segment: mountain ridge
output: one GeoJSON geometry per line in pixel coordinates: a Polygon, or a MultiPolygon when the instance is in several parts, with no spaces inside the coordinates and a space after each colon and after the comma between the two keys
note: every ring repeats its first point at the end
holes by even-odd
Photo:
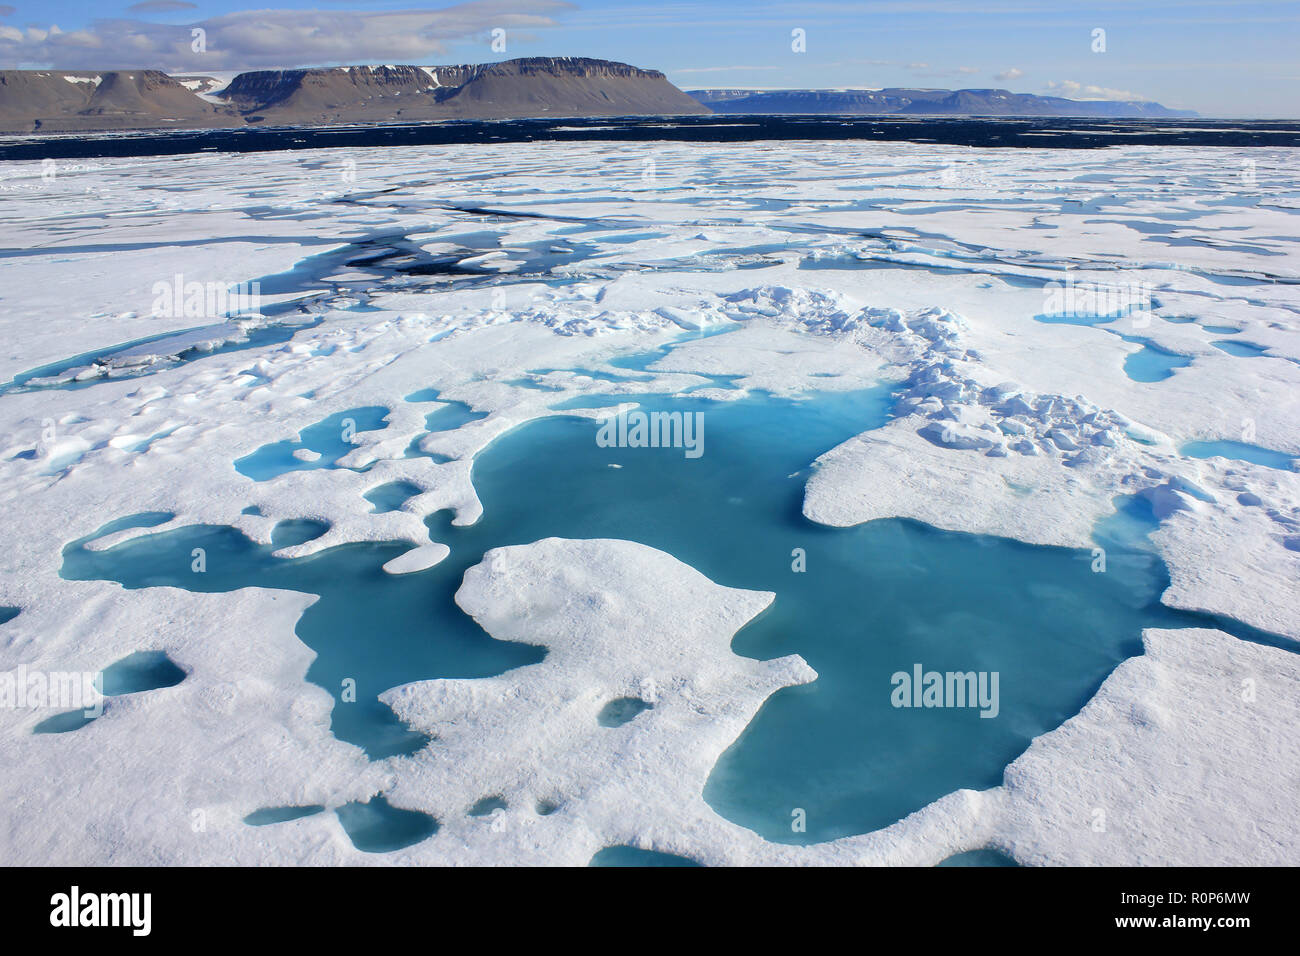
{"type": "Polygon", "coordinates": [[[697,89],[685,93],[718,113],[773,115],[825,114],[829,115],[1044,116],[1143,117],[1196,117],[1195,111],[1172,109],[1151,101],[1073,100],[1062,97],[1019,94],[1004,89],[988,88],[972,89],[885,88],[881,89],[773,90],[697,89]]]}
{"type": "Polygon", "coordinates": [[[184,85],[163,72],[151,70],[91,72],[85,71],[33,71],[1,70],[0,75],[0,132],[74,132],[107,129],[178,128],[211,128],[243,125],[240,119],[217,106],[203,101],[184,85]]]}
{"type": "Polygon", "coordinates": [[[248,71],[229,76],[229,82],[198,74],[172,76],[157,70],[78,71],[0,70],[0,133],[45,133],[131,130],[353,125],[501,119],[710,114],[906,116],[1042,116],[1121,118],[1195,117],[1197,113],[1146,101],[1073,100],[991,88],[953,90],[926,88],[795,90],[677,89],[662,72],[613,61],[576,57],[528,57],[483,64],[371,65],[248,71]]]}
{"type": "Polygon", "coordinates": [[[351,66],[239,73],[224,87],[204,75],[184,74],[179,79],[154,70],[98,71],[0,70],[0,132],[55,132],[238,127],[250,125],[320,125],[540,117],[707,114],[711,111],[668,82],[663,73],[613,61],[571,57],[529,57],[484,64],[351,66]]]}

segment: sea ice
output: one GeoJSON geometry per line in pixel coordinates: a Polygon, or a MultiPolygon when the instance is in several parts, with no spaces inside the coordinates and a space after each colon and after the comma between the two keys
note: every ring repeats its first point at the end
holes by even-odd
{"type": "Polygon", "coordinates": [[[186,674],[180,683],[110,699],[102,716],[68,733],[32,734],[47,713],[0,708],[0,794],[9,810],[0,853],[12,863],[586,863],[608,847],[633,847],[707,863],[936,863],[967,851],[995,849],[1022,863],[1293,863],[1300,841],[1293,803],[1300,676],[1300,471],[1182,450],[1191,443],[1233,443],[1300,458],[1300,301],[1295,158],[1289,149],[1254,149],[1255,184],[1236,176],[1246,152],[1234,149],[956,150],[931,144],[771,143],[735,145],[543,143],[110,159],[44,177],[39,163],[7,162],[0,220],[12,241],[2,271],[0,496],[6,516],[0,574],[1,670],[97,671],[140,651],[162,653],[186,674]],[[467,572],[457,600],[496,637],[546,646],[545,661],[492,678],[419,682],[389,689],[382,699],[441,746],[375,761],[330,733],[331,694],[304,679],[313,657],[294,631],[312,595],[252,587],[216,594],[60,578],[63,548],[119,516],[146,515],[90,543],[104,550],[141,535],[196,525],[228,526],[292,559],[363,541],[403,546],[383,571],[414,574],[447,558],[438,520],[463,528],[483,518],[472,468],[493,441],[526,423],[561,414],[598,422],[654,393],[716,402],[858,390],[885,383],[894,389],[891,418],[805,464],[803,516],[826,526],[905,517],[941,528],[1090,550],[1092,528],[1121,495],[1147,500],[1160,523],[1150,538],[1172,575],[1163,603],[1269,631],[1276,648],[1207,628],[1146,631],[1145,653],[1121,663],[1084,707],[1012,762],[998,788],[956,791],[881,830],[805,847],[773,843],[717,815],[701,796],[710,770],[775,690],[815,678],[800,658],[758,662],[731,653],[730,640],[771,598],[717,583],[668,554],[626,541],[545,539],[492,552],[467,572]],[[260,282],[257,316],[156,314],[154,286],[177,278],[221,288],[260,282]],[[1142,290],[1144,306],[1050,322],[1052,283],[1142,290]],[[414,811],[410,844],[387,852],[371,824],[388,811],[414,811]],[[271,807],[331,810],[254,827],[245,818],[271,807]],[[1131,375],[1138,345],[1186,363],[1131,375]],[[619,699],[654,705],[614,727],[599,716],[619,699]],[[384,485],[404,489],[392,508],[367,496],[384,485]],[[954,157],[973,167],[957,184],[942,177],[954,157]],[[486,797],[504,802],[486,817],[469,813],[486,797]]]}

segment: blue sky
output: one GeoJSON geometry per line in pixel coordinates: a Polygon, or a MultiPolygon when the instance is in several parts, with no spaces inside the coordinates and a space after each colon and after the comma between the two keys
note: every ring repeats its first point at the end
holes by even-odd
{"type": "Polygon", "coordinates": [[[662,70],[682,88],[993,87],[1090,99],[1150,99],[1210,116],[1300,117],[1300,0],[1258,0],[1236,3],[1205,0],[1108,0],[1078,3],[1049,0],[794,2],[723,0],[654,3],[599,0],[482,0],[452,5],[383,0],[116,0],[92,4],[79,0],[9,0],[0,10],[0,67],[77,69],[147,67],[196,72],[357,63],[420,63],[479,62],[534,55],[595,56],[662,70]],[[505,52],[491,50],[492,29],[505,30],[505,52]],[[192,28],[204,29],[206,50],[193,51],[192,28]],[[806,50],[791,50],[794,29],[805,31],[806,50]],[[1094,52],[1093,30],[1105,30],[1105,52],[1094,52]]]}

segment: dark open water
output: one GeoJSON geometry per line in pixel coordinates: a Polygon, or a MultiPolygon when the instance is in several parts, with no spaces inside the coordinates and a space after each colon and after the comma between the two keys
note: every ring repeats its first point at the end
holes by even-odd
{"type": "Polygon", "coordinates": [[[745,142],[761,140],[841,140],[908,141],[983,147],[1090,148],[1123,145],[1242,146],[1300,147],[1300,120],[1125,119],[1037,117],[943,118],[707,115],[703,116],[500,120],[314,128],[286,127],[0,137],[0,160],[15,160],[172,155],[206,152],[243,152],[352,147],[557,141],[644,141],[745,142]]]}

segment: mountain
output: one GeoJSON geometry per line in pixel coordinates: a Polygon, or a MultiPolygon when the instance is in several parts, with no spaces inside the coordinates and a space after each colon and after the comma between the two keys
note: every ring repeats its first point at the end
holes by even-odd
{"type": "Polygon", "coordinates": [[[488,64],[353,66],[239,73],[229,80],[193,75],[174,77],[152,70],[93,72],[0,70],[0,132],[64,132],[221,127],[433,122],[441,120],[703,114],[778,114],[1000,116],[1175,117],[1197,115],[1148,102],[1080,101],[992,89],[770,90],[679,90],[659,72],[605,60],[565,57],[533,57],[488,64]]]}
{"type": "Polygon", "coordinates": [[[153,70],[104,72],[0,71],[0,132],[47,132],[175,128],[239,127],[252,123],[267,125],[317,125],[538,117],[705,114],[711,111],[669,83],[662,73],[606,60],[539,57],[476,65],[402,66],[357,66],[240,73],[227,84],[212,77],[189,75],[174,78],[153,70]]]}
{"type": "Polygon", "coordinates": [[[1169,109],[1155,102],[1080,101],[1057,97],[1018,94],[999,89],[967,89],[963,90],[888,88],[879,90],[693,90],[686,93],[715,112],[739,114],[928,115],[947,115],[1137,117],[1185,117],[1198,115],[1191,111],[1169,109]]]}
{"type": "Polygon", "coordinates": [[[103,73],[0,70],[0,132],[70,132],[74,131],[242,126],[243,120],[227,108],[206,103],[174,78],[155,70],[115,71],[103,73]]]}
{"type": "Polygon", "coordinates": [[[219,95],[251,121],[270,125],[512,118],[544,116],[589,116],[699,114],[711,112],[668,82],[662,73],[604,60],[540,57],[477,65],[347,67],[242,73],[219,95]]]}

